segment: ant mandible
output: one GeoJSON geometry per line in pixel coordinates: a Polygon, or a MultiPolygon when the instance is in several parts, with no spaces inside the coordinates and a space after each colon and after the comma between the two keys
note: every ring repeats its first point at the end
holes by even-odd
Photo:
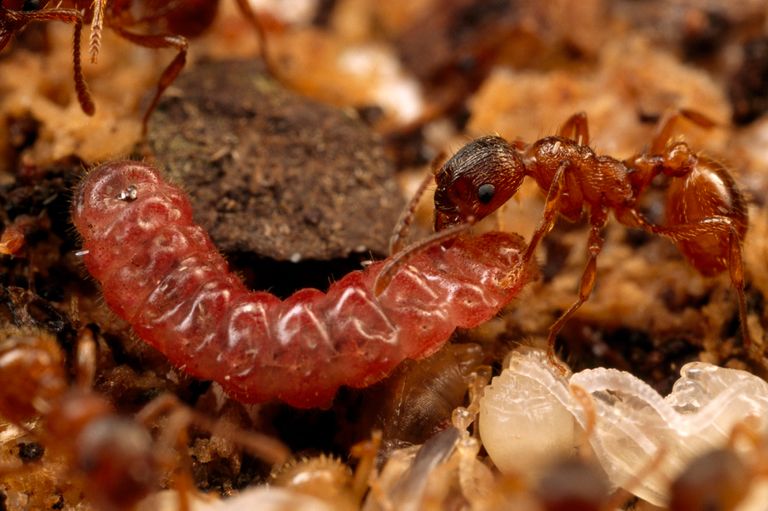
{"type": "Polygon", "coordinates": [[[747,320],[742,253],[742,244],[747,228],[746,200],[726,168],[711,158],[694,152],[685,142],[672,142],[672,133],[677,123],[683,119],[705,128],[712,128],[716,123],[702,114],[686,109],[666,114],[657,127],[649,149],[623,161],[596,153],[589,146],[589,133],[586,113],[573,114],[563,125],[557,135],[543,138],[531,144],[518,141],[510,143],[498,136],[482,137],[463,147],[435,173],[435,230],[441,232],[476,222],[496,210],[516,193],[526,176],[532,177],[547,194],[542,221],[534,232],[524,256],[524,265],[532,259],[541,240],[552,229],[559,214],[571,221],[578,221],[586,212],[590,228],[587,250],[588,259],[579,285],[578,298],[550,327],[547,342],[549,359],[554,362],[555,338],[565,323],[589,297],[595,284],[597,258],[603,246],[602,232],[611,211],[620,223],[669,238],[700,273],[707,276],[716,275],[728,269],[732,285],[736,292],[744,345],[748,353],[751,343],[747,320]],[[661,174],[670,179],[666,205],[666,224],[662,226],[651,224],[637,209],[639,199],[655,177],[661,174]]]}

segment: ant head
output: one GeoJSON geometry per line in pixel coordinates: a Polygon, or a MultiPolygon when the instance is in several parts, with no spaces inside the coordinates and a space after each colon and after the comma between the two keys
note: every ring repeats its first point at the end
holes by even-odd
{"type": "Polygon", "coordinates": [[[478,139],[466,145],[444,164],[435,176],[437,186],[434,199],[436,212],[435,229],[440,230],[452,225],[468,221],[469,219],[480,220],[497,209],[517,191],[525,175],[524,166],[517,150],[501,137],[495,136],[486,136],[478,139]]]}
{"type": "Polygon", "coordinates": [[[90,482],[89,489],[92,499],[108,508],[114,508],[116,503],[124,504],[137,502],[148,494],[155,486],[159,478],[152,438],[144,427],[131,419],[110,415],[93,421],[87,425],[77,439],[78,467],[90,482]]]}
{"type": "Polygon", "coordinates": [[[63,355],[54,336],[44,331],[33,329],[19,329],[7,328],[0,335],[0,386],[4,389],[0,401],[0,415],[15,422],[25,421],[47,410],[42,409],[58,399],[66,391],[66,377],[63,367],[63,355]]]}

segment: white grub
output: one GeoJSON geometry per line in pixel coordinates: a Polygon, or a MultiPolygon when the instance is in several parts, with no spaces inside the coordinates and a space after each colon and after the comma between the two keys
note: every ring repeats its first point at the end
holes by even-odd
{"type": "Polygon", "coordinates": [[[665,399],[649,386],[629,373],[612,369],[597,368],[562,377],[547,361],[543,353],[529,349],[510,355],[508,367],[488,387],[481,402],[480,433],[486,450],[502,472],[523,474],[556,456],[566,455],[573,451],[579,437],[574,424],[586,427],[586,415],[583,402],[573,398],[568,385],[582,387],[590,397],[597,419],[588,440],[596,456],[612,483],[655,505],[664,505],[668,498],[668,486],[693,458],[709,450],[726,446],[733,427],[749,419],[755,420],[759,432],[764,435],[768,425],[768,383],[750,373],[699,362],[686,364],[671,393],[665,399]],[[638,482],[637,476],[657,458],[659,449],[664,450],[659,464],[638,482]]]}
{"type": "Polygon", "coordinates": [[[545,354],[539,350],[525,350],[512,353],[507,362],[505,370],[486,389],[480,402],[479,426],[481,439],[493,462],[503,473],[523,477],[531,481],[536,480],[549,465],[555,461],[571,455],[575,450],[578,432],[574,413],[581,414],[568,389],[567,380],[547,363],[545,354]]]}
{"type": "MultiPolygon", "coordinates": [[[[189,494],[190,504],[189,511],[248,511],[257,509],[261,511],[292,511],[296,510],[309,511],[333,511],[336,507],[317,498],[291,491],[287,489],[259,486],[247,489],[237,495],[230,498],[222,499],[201,495],[189,494]]],[[[179,498],[177,492],[173,490],[165,490],[149,497],[138,505],[137,511],[175,511],[179,509],[179,498]]]]}

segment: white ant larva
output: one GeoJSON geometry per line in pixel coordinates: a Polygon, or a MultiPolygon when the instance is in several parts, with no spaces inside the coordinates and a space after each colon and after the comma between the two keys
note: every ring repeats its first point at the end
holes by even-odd
{"type": "Polygon", "coordinates": [[[757,430],[764,433],[768,424],[768,383],[748,372],[699,362],[685,364],[671,393],[664,398],[648,385],[628,372],[603,368],[586,370],[561,377],[559,370],[547,362],[544,352],[530,350],[514,352],[509,358],[508,366],[487,388],[481,402],[480,430],[483,443],[491,458],[501,471],[522,474],[531,473],[553,458],[574,452],[579,436],[578,427],[590,430],[588,439],[597,459],[613,484],[620,487],[631,485],[630,492],[655,505],[664,505],[668,498],[669,485],[694,457],[714,448],[725,446],[734,427],[753,416],[758,421],[757,430]],[[635,481],[638,471],[652,463],[661,450],[665,450],[662,459],[642,481],[635,481]],[[583,389],[591,400],[590,410],[585,410],[584,402],[573,395],[571,385],[583,389]],[[594,413],[594,424],[588,424],[590,413],[594,413]]]}

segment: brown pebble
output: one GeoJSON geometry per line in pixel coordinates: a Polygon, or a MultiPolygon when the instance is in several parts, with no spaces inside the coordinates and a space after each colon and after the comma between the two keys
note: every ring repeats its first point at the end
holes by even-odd
{"type": "Polygon", "coordinates": [[[151,121],[149,143],[159,162],[171,178],[182,184],[191,196],[196,217],[224,252],[250,252],[278,260],[298,261],[308,259],[325,260],[345,257],[355,252],[386,253],[387,241],[404,203],[394,178],[392,165],[385,157],[378,139],[360,120],[339,110],[296,95],[284,89],[267,75],[259,62],[233,61],[202,62],[181,76],[161,102],[151,121]]]}

